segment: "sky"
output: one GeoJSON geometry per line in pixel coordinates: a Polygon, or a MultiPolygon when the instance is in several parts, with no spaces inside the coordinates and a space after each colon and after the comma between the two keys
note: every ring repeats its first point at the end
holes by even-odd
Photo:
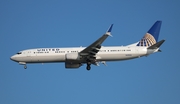
{"type": "Polygon", "coordinates": [[[0,104],[57,104],[61,103],[68,104],[135,104],[180,104],[180,69],[179,67],[180,61],[179,51],[180,52],[178,37],[179,39],[180,19],[180,0],[174,0],[170,1],[166,0],[87,0],[86,1],[82,0],[0,0],[0,45],[1,49],[0,72],[0,104]],[[19,64],[10,60],[10,57],[20,51],[26,49],[52,47],[71,47],[88,46],[106,32],[106,31],[112,22],[114,25],[112,32],[113,37],[109,37],[103,44],[103,46],[116,46],[127,45],[139,41],[149,29],[157,20],[162,20],[162,25],[159,40],[163,39],[167,40],[161,47],[162,52],[153,54],[149,56],[126,61],[107,62],[107,66],[102,65],[98,66],[93,66],[90,71],[86,71],[86,64],[78,69],[65,69],[64,63],[38,64],[28,64],[26,70],[19,64]]]}

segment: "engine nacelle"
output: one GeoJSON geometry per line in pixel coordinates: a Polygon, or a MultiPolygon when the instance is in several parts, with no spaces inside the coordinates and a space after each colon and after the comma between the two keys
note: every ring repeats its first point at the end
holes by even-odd
{"type": "Polygon", "coordinates": [[[65,68],[79,68],[81,65],[82,64],[76,63],[65,62],[65,68]]]}
{"type": "Polygon", "coordinates": [[[66,56],[66,60],[80,60],[80,58],[79,53],[68,53],[70,54],[66,54],[65,58],[66,56]]]}

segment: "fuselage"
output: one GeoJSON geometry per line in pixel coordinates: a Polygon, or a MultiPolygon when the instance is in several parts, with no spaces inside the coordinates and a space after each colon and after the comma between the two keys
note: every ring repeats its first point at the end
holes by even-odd
{"type": "MultiPolygon", "coordinates": [[[[31,63],[43,63],[60,62],[65,62],[66,60],[66,54],[74,53],[78,53],[82,51],[82,50],[86,48],[87,47],[75,47],[73,48],[44,48],[30,49],[21,51],[11,57],[11,59],[18,62],[31,63]]],[[[128,47],[118,46],[114,46],[112,47],[102,47],[98,53],[96,55],[96,61],[115,61],[126,60],[136,58],[150,54],[156,51],[149,52],[146,47],[128,47]]]]}

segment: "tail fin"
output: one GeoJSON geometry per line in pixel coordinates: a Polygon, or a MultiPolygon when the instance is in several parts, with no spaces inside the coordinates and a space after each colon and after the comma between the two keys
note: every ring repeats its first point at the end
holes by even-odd
{"type": "Polygon", "coordinates": [[[156,21],[154,24],[144,36],[138,43],[137,46],[144,46],[148,47],[153,45],[157,43],[158,41],[158,39],[159,35],[162,22],[163,21],[156,21]]]}

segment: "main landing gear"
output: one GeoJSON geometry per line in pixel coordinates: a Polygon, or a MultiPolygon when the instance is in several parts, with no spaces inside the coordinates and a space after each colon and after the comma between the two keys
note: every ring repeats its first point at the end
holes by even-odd
{"type": "Polygon", "coordinates": [[[91,63],[89,62],[87,62],[87,67],[85,68],[89,71],[91,68],[91,63]]]}

